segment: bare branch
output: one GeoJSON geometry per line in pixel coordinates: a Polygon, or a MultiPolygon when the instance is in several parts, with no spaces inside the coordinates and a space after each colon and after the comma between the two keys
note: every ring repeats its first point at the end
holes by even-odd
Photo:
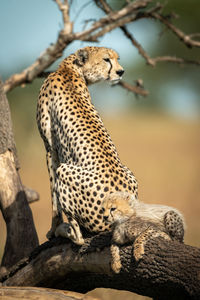
{"type": "MultiPolygon", "coordinates": [[[[138,50],[139,54],[146,60],[147,64],[148,64],[154,67],[157,63],[158,62],[170,62],[180,64],[182,65],[187,64],[200,65],[200,61],[196,60],[192,60],[181,58],[170,56],[166,56],[151,58],[148,54],[140,44],[127,29],[126,26],[120,26],[120,28],[123,32],[125,35],[138,50]]],[[[180,39],[184,41],[188,41],[188,36],[191,43],[192,42],[191,37],[198,37],[199,35],[198,33],[187,36],[173,25],[169,22],[167,18],[165,18],[156,12],[163,8],[163,5],[158,4],[150,11],[146,12],[145,14],[147,17],[147,14],[154,16],[162,22],[168,24],[168,27],[176,33],[180,38],[180,39]]],[[[95,0],[96,4],[101,8],[108,14],[112,12],[112,10],[105,0],[95,0]]],[[[124,88],[126,86],[127,89],[132,91],[132,87],[127,84],[126,85],[123,81],[121,84],[124,88]]],[[[133,87],[134,90],[136,88],[134,87],[133,87]]]]}
{"type": "Polygon", "coordinates": [[[174,33],[186,46],[190,48],[193,47],[200,47],[200,41],[193,40],[191,37],[194,36],[196,36],[196,34],[194,35],[188,35],[186,34],[178,28],[171,23],[169,22],[169,18],[164,17],[164,16],[159,14],[155,12],[151,12],[153,13],[149,14],[149,17],[151,17],[158,20],[162,23],[174,33]]]}
{"type": "Polygon", "coordinates": [[[55,0],[55,1],[57,4],[59,8],[62,13],[63,19],[64,27],[61,34],[66,35],[72,32],[72,23],[70,22],[69,13],[69,7],[68,0],[64,0],[63,2],[60,0],[55,0]]]}
{"type": "Polygon", "coordinates": [[[120,27],[122,31],[123,31],[126,36],[138,50],[139,54],[146,60],[147,64],[152,65],[150,66],[155,66],[155,62],[154,61],[147,53],[143,48],[133,36],[127,29],[124,25],[123,27],[120,27]]]}
{"type": "Polygon", "coordinates": [[[69,9],[67,0],[63,3],[60,1],[56,1],[58,5],[61,10],[63,17],[64,25],[64,29],[62,29],[59,33],[57,41],[53,44],[48,47],[36,60],[34,63],[20,73],[12,75],[12,76],[5,81],[4,86],[4,92],[7,92],[15,87],[24,83],[31,82],[39,74],[48,67],[58,58],[62,56],[63,51],[70,40],[66,39],[66,42],[64,42],[65,38],[71,35],[72,31],[72,23],[70,23],[68,15],[69,9]]]}
{"type": "Polygon", "coordinates": [[[136,0],[120,10],[115,12],[112,12],[98,21],[93,24],[90,28],[84,31],[78,33],[74,33],[73,40],[83,40],[96,41],[97,38],[114,29],[117,27],[130,22],[139,18],[138,14],[140,9],[144,8],[153,0],[136,0]],[[95,33],[99,28],[103,28],[97,33],[95,33]],[[94,33],[93,35],[92,36],[93,31],[94,33]]]}
{"type": "Polygon", "coordinates": [[[141,56],[145,58],[146,62],[154,67],[157,62],[166,61],[182,64],[187,63],[199,65],[199,61],[195,61],[167,56],[155,58],[151,58],[124,25],[126,24],[142,18],[152,18],[160,20],[160,22],[165,24],[169,28],[188,46],[193,46],[200,47],[200,42],[192,40],[192,35],[186,35],[180,30],[170,23],[168,19],[157,12],[162,8],[162,5],[158,4],[145,11],[143,11],[152,0],[137,0],[127,5],[119,11],[112,11],[108,4],[103,0],[95,1],[108,15],[95,22],[87,29],[80,32],[72,33],[72,23],[69,18],[69,5],[67,0],[55,0],[63,16],[64,27],[59,33],[57,41],[46,49],[36,60],[34,63],[20,73],[12,75],[9,79],[7,79],[4,85],[4,91],[7,92],[15,87],[24,83],[32,82],[36,77],[54,62],[57,58],[62,56],[64,49],[75,40],[90,41],[97,42],[98,38],[118,27],[122,27],[120,28],[138,50],[141,56]]]}
{"type": "Polygon", "coordinates": [[[123,81],[121,81],[117,84],[124,88],[134,93],[135,94],[143,96],[147,96],[149,93],[149,92],[138,86],[135,86],[123,81]]]}
{"type": "Polygon", "coordinates": [[[25,193],[29,204],[34,202],[38,201],[40,197],[39,198],[39,193],[36,191],[30,188],[23,185],[23,189],[25,193]]]}
{"type": "MultiPolygon", "coordinates": [[[[153,0],[136,0],[120,10],[112,13],[96,22],[88,29],[78,33],[74,33],[70,32],[63,34],[63,30],[60,31],[56,42],[46,49],[34,63],[20,73],[12,75],[9,79],[5,81],[4,87],[4,91],[7,92],[17,86],[23,83],[31,82],[35,78],[43,71],[53,63],[58,57],[62,56],[64,50],[71,42],[75,40],[94,41],[99,37],[119,26],[132,21],[136,18],[138,11],[135,15],[134,12],[142,8],[144,8],[153,0]],[[92,37],[92,33],[99,29],[105,27],[107,27],[96,34],[95,33],[92,37]]],[[[63,15],[63,19],[65,18],[63,15]]]]}
{"type": "Polygon", "coordinates": [[[152,58],[152,60],[154,63],[155,66],[157,62],[167,62],[176,63],[182,65],[189,64],[196,65],[200,65],[200,60],[191,60],[177,57],[173,56],[160,56],[162,57],[158,57],[152,58]]]}

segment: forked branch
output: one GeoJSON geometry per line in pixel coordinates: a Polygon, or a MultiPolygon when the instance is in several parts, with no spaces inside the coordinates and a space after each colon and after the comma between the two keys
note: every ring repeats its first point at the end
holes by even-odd
{"type": "MultiPolygon", "coordinates": [[[[187,46],[191,48],[192,47],[200,47],[200,42],[192,39],[192,38],[197,37],[199,37],[199,34],[194,34],[188,35],[183,32],[175,26],[169,21],[169,18],[164,17],[161,13],[161,11],[163,7],[164,6],[158,3],[153,7],[154,8],[144,12],[140,17],[151,18],[157,19],[158,20],[162,23],[169,29],[187,46]]],[[[146,63],[154,67],[158,62],[168,62],[180,64],[182,65],[187,64],[200,65],[200,60],[193,60],[176,57],[167,55],[153,58],[148,55],[148,54],[141,45],[124,25],[119,27],[120,28],[124,34],[131,42],[134,47],[136,47],[139,53],[146,61],[146,63]]],[[[107,14],[111,14],[112,10],[111,8],[105,0],[95,0],[96,4],[107,14]]]]}
{"type": "Polygon", "coordinates": [[[118,11],[112,13],[105,17],[104,17],[92,24],[90,28],[76,33],[72,33],[72,24],[69,20],[68,13],[68,8],[67,1],[64,2],[64,4],[60,0],[57,1],[58,7],[63,9],[61,10],[63,15],[64,27],[59,33],[57,41],[46,49],[36,60],[34,63],[20,73],[13,75],[5,81],[4,87],[4,91],[7,92],[15,87],[24,83],[28,83],[33,81],[37,76],[47,68],[60,57],[61,57],[65,48],[71,43],[76,40],[89,41],[96,41],[98,37],[102,37],[105,33],[109,32],[117,27],[133,21],[139,13],[141,9],[146,7],[152,0],[137,0],[131,3],[124,8],[118,11]],[[65,8],[63,8],[63,4],[65,6],[65,8]]]}
{"type": "MultiPolygon", "coordinates": [[[[36,60],[33,64],[29,66],[20,73],[13,75],[5,81],[4,87],[4,91],[7,92],[19,85],[32,82],[37,77],[61,56],[62,56],[65,48],[74,41],[77,40],[97,42],[99,38],[118,27],[122,30],[125,35],[131,42],[133,46],[137,48],[139,53],[149,65],[154,66],[159,62],[168,62],[180,64],[191,64],[200,65],[200,61],[181,58],[169,55],[152,58],[149,55],[142,46],[136,39],[132,33],[127,29],[125,25],[131,22],[133,22],[142,18],[151,18],[158,20],[176,35],[183,43],[189,47],[200,47],[200,41],[194,39],[199,37],[199,33],[190,35],[186,34],[170,22],[170,19],[162,15],[161,10],[162,12],[163,5],[157,4],[148,9],[148,4],[152,3],[152,0],[137,0],[128,4],[120,10],[114,12],[105,0],[95,0],[96,5],[100,7],[107,15],[93,23],[89,28],[79,32],[73,32],[73,23],[70,19],[69,12],[70,6],[67,0],[53,0],[57,3],[58,7],[62,14],[63,20],[63,27],[60,31],[56,42],[48,47],[36,60]]],[[[121,83],[121,86],[128,89],[129,91],[133,91],[135,94],[144,95],[148,94],[148,92],[134,87],[127,83],[121,83]]]]}

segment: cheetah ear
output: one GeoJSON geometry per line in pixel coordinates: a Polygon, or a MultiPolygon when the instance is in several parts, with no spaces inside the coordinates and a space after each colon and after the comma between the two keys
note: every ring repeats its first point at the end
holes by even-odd
{"type": "Polygon", "coordinates": [[[75,54],[77,58],[75,61],[76,64],[80,66],[83,66],[88,59],[89,58],[89,54],[87,50],[84,48],[83,49],[79,49],[78,52],[77,50],[75,54]]]}

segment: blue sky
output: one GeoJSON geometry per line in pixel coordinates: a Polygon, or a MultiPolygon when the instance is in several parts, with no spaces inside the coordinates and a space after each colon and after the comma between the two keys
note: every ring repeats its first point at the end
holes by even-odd
{"type": "MultiPolygon", "coordinates": [[[[0,34],[1,38],[0,57],[0,75],[5,79],[12,74],[20,71],[32,63],[50,44],[55,42],[59,31],[62,27],[62,16],[54,0],[0,0],[0,34]]],[[[191,118],[197,116],[199,112],[198,104],[199,96],[192,89],[186,79],[183,89],[183,83],[178,81],[175,83],[170,81],[160,89],[161,99],[164,95],[166,100],[163,103],[163,108],[177,115],[191,118]]],[[[101,39],[100,46],[111,47],[119,52],[121,59],[121,63],[125,68],[128,68],[130,60],[135,61],[135,66],[140,62],[141,64],[141,59],[138,55],[137,50],[130,46],[130,42],[123,36],[118,29],[113,32],[108,34],[101,39]]],[[[96,8],[93,2],[88,0],[73,0],[73,5],[71,11],[71,19],[75,20],[74,27],[75,32],[83,29],[86,24],[82,21],[86,18],[92,20],[104,15],[100,9],[96,8]]],[[[154,45],[158,44],[158,36],[159,30],[153,22],[148,22],[148,27],[144,20],[128,26],[134,31],[134,36],[139,40],[148,52],[152,52],[154,45]]],[[[119,111],[125,106],[123,100],[125,92],[118,88],[115,90],[108,88],[104,88],[105,98],[109,97],[109,105],[103,100],[99,106],[107,105],[107,109],[112,110],[113,102],[119,111]]],[[[80,41],[72,43],[65,51],[63,56],[65,56],[88,44],[80,41]]],[[[102,93],[97,94],[97,105],[102,93]]],[[[55,69],[55,65],[50,68],[55,69]]]]}

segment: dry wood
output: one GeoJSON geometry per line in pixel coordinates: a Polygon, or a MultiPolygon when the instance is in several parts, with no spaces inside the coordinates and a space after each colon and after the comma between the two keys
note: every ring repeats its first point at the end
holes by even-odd
{"type": "Polygon", "coordinates": [[[90,296],[78,293],[67,291],[63,291],[45,288],[24,287],[1,287],[0,290],[0,299],[5,300],[18,300],[16,299],[33,300],[39,299],[42,300],[100,300],[95,297],[90,296]]]}
{"type": "Polygon", "coordinates": [[[137,263],[133,256],[133,250],[132,246],[123,246],[120,252],[122,264],[122,270],[119,275],[114,274],[110,267],[110,234],[105,233],[86,239],[86,244],[81,247],[73,244],[65,239],[58,238],[46,243],[38,248],[22,265],[11,271],[13,272],[2,280],[3,286],[41,286],[54,288],[71,290],[84,293],[98,287],[121,289],[134,292],[161,300],[169,299],[174,300],[199,299],[200,291],[200,249],[193,247],[174,241],[165,240],[160,236],[156,238],[149,239],[145,245],[142,258],[137,263]]]}
{"type": "Polygon", "coordinates": [[[0,206],[7,228],[7,238],[3,257],[1,265],[0,273],[4,273],[8,269],[14,264],[25,256],[29,255],[32,250],[38,245],[38,240],[34,225],[31,211],[28,205],[26,197],[18,171],[19,165],[14,141],[9,107],[7,99],[3,91],[3,86],[0,81],[0,160],[0,206]]]}

